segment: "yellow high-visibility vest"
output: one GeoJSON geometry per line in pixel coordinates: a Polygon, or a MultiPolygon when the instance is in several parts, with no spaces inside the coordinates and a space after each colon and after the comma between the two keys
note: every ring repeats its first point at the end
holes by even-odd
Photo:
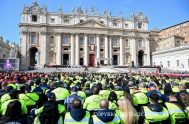
{"type": "Polygon", "coordinates": [[[64,123],[65,124],[89,124],[90,116],[90,114],[87,110],[86,113],[84,117],[81,121],[76,121],[71,117],[70,112],[67,112],[65,116],[64,123]]]}

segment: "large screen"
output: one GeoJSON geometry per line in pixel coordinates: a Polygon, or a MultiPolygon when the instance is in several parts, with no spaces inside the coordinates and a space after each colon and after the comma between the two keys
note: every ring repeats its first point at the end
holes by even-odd
{"type": "Polygon", "coordinates": [[[8,59],[0,59],[0,69],[1,71],[12,70],[19,70],[19,59],[15,58],[17,59],[12,59],[6,58],[8,59]]]}

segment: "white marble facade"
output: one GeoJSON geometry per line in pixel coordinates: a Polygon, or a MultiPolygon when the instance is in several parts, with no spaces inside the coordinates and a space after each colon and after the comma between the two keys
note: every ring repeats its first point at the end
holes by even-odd
{"type": "Polygon", "coordinates": [[[153,65],[159,65],[163,67],[164,68],[175,70],[189,71],[189,45],[183,45],[185,46],[174,47],[167,49],[159,51],[154,52],[152,53],[152,57],[153,65]]]}
{"type": "Polygon", "coordinates": [[[26,68],[29,66],[41,66],[41,68],[44,64],[51,65],[71,65],[78,66],[80,65],[95,66],[98,64],[111,65],[126,66],[130,66],[133,60],[134,65],[150,65],[150,52],[148,22],[147,17],[144,16],[142,12],[139,11],[136,15],[132,14],[129,18],[125,18],[121,16],[112,16],[110,11],[104,11],[103,14],[93,8],[89,12],[86,8],[84,11],[79,6],[77,9],[73,9],[71,13],[64,13],[60,6],[57,12],[47,12],[47,6],[41,7],[34,1],[30,7],[24,7],[21,15],[20,32],[20,42],[21,64],[21,68],[26,68]],[[34,60],[33,58],[36,51],[38,55],[38,61],[34,60]]]}

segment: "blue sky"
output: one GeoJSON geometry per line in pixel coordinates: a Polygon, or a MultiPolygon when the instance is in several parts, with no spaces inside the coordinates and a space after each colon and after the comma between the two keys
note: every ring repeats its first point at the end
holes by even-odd
{"type": "MultiPolygon", "coordinates": [[[[129,17],[131,13],[132,12],[137,13],[139,9],[140,10],[142,11],[144,15],[148,17],[149,23],[149,29],[152,29],[156,27],[160,29],[165,28],[172,25],[177,24],[184,21],[189,20],[189,0],[36,0],[40,6],[46,4],[49,12],[54,12],[58,10],[58,6],[61,5],[63,9],[64,12],[68,12],[72,10],[72,8],[80,6],[84,9],[84,8],[88,8],[90,10],[91,7],[98,8],[101,13],[105,10],[111,10],[113,16],[114,15],[118,15],[120,11],[121,12],[122,12],[123,17],[129,17]]],[[[7,39],[11,41],[19,42],[19,28],[18,26],[20,22],[22,8],[23,8],[24,4],[29,7],[34,0],[0,0],[0,36],[3,36],[5,40],[7,39]]]]}

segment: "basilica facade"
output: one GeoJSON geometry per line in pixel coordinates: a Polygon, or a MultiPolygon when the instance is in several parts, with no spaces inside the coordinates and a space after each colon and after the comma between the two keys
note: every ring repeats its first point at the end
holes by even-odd
{"type": "Polygon", "coordinates": [[[82,65],[90,66],[105,65],[128,66],[137,66],[150,65],[150,42],[147,16],[146,18],[140,10],[137,14],[132,14],[127,18],[122,17],[121,15],[113,16],[110,11],[99,12],[97,9],[91,8],[90,10],[86,9],[84,10],[80,7],[77,8],[68,13],[64,12],[60,6],[56,12],[48,12],[46,6],[41,7],[34,1],[30,7],[24,7],[21,14],[20,33],[20,59],[21,69],[27,68],[29,66],[37,66],[42,67],[46,64],[47,65],[59,65],[84,66],[82,65]]]}

